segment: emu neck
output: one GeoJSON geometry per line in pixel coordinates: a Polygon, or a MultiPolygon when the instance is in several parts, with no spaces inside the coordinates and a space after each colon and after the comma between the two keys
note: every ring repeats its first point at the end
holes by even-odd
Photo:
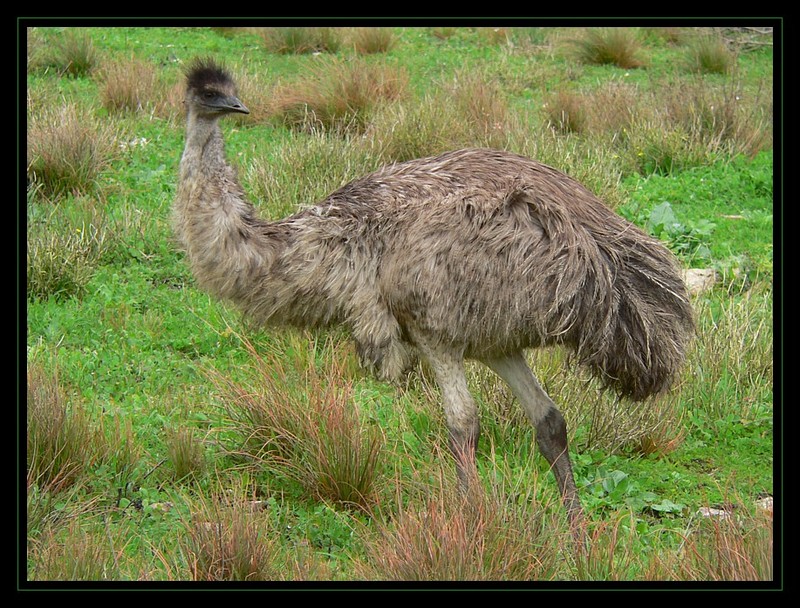
{"type": "Polygon", "coordinates": [[[180,181],[174,208],[175,232],[184,247],[198,283],[207,291],[240,304],[249,301],[257,275],[268,272],[280,246],[269,224],[256,218],[253,206],[248,202],[232,168],[226,163],[222,133],[217,121],[190,113],[187,119],[186,143],[180,165],[180,181]]]}
{"type": "MultiPolygon", "coordinates": [[[[224,155],[224,145],[220,128],[217,119],[210,119],[190,113],[187,118],[186,141],[181,163],[182,181],[202,177],[204,170],[228,168],[224,155]]],[[[215,171],[209,175],[215,175],[215,171]]]]}

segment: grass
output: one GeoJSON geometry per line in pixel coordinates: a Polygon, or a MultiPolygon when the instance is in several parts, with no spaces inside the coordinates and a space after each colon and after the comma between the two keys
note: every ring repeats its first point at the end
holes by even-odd
{"type": "Polygon", "coordinates": [[[323,27],[286,27],[276,28],[263,28],[258,31],[265,49],[269,52],[281,54],[300,54],[320,52],[336,52],[341,45],[341,38],[337,28],[323,27]]]}
{"type": "Polygon", "coordinates": [[[181,545],[190,565],[191,581],[263,581],[277,578],[279,571],[275,562],[276,545],[270,538],[269,520],[240,497],[232,500],[222,496],[213,496],[209,502],[202,498],[186,524],[186,533],[181,545]]]}
{"type": "Polygon", "coordinates": [[[262,357],[251,343],[245,341],[244,346],[251,355],[255,364],[252,381],[247,385],[230,381],[217,372],[211,371],[212,379],[219,386],[233,431],[240,436],[237,452],[279,471],[300,484],[309,495],[347,507],[368,509],[374,502],[379,461],[382,451],[382,438],[377,428],[365,426],[357,410],[351,407],[354,392],[353,380],[347,378],[347,366],[353,367],[352,357],[335,345],[322,347],[328,352],[322,369],[317,369],[316,353],[310,353],[311,360],[306,363],[298,378],[294,370],[285,368],[278,354],[262,357]]]}
{"type": "Polygon", "coordinates": [[[366,557],[358,566],[361,575],[368,580],[409,581],[516,581],[549,580],[557,576],[558,545],[571,542],[558,536],[558,527],[544,509],[514,496],[491,494],[462,495],[452,485],[440,480],[434,482],[436,491],[422,503],[402,508],[389,524],[379,524],[378,530],[367,540],[366,557]],[[535,552],[534,558],[529,557],[532,548],[535,552]]]}
{"type": "Polygon", "coordinates": [[[706,68],[695,45],[706,42],[692,30],[550,28],[284,28],[55,28],[33,25],[27,32],[27,99],[26,522],[24,587],[44,581],[279,581],[335,581],[350,586],[362,581],[547,581],[568,586],[579,581],[711,582],[781,584],[775,567],[771,513],[756,505],[774,489],[772,48],[762,42],[702,52],[724,56],[726,69],[706,68]],[[228,155],[263,216],[281,218],[384,163],[475,144],[506,148],[540,159],[578,178],[629,219],[664,240],[684,265],[714,269],[715,287],[694,298],[698,330],[681,379],[668,395],[635,405],[603,393],[556,348],[530,354],[539,379],[567,417],[576,478],[587,515],[588,551],[574,552],[552,475],[535,448],[535,433],[506,387],[478,364],[469,365],[469,381],[481,410],[480,490],[468,498],[458,495],[438,393],[423,369],[398,387],[363,375],[345,335],[258,330],[197,289],[171,234],[170,215],[183,139],[181,67],[194,56],[211,54],[230,65],[251,115],[224,124],[228,155]],[[573,40],[612,56],[611,61],[577,57],[573,40]],[[719,508],[726,516],[703,517],[702,508],[719,508]]]}
{"type": "Polygon", "coordinates": [[[30,181],[39,186],[46,195],[56,196],[68,193],[80,193],[91,192],[95,187],[99,176],[115,157],[117,133],[114,129],[94,118],[89,111],[74,104],[64,104],[32,115],[27,135],[27,170],[30,181]]]}
{"type": "Polygon", "coordinates": [[[66,28],[61,35],[49,37],[47,41],[40,38],[38,33],[35,29],[26,31],[27,37],[28,67],[36,69],[55,69],[58,74],[71,77],[81,77],[89,75],[94,69],[98,62],[98,55],[91,36],[88,30],[66,28]]]}
{"type": "Polygon", "coordinates": [[[721,36],[707,35],[699,35],[690,45],[687,54],[687,61],[691,69],[707,73],[725,74],[733,70],[736,62],[735,56],[721,36]]]}
{"type": "Polygon", "coordinates": [[[348,131],[361,131],[366,123],[370,109],[378,103],[397,99],[403,96],[406,86],[407,78],[402,71],[390,67],[357,61],[349,62],[334,60],[320,63],[298,81],[278,88],[273,93],[273,113],[286,125],[295,128],[348,131]]]}
{"type": "Polygon", "coordinates": [[[102,106],[110,112],[145,111],[156,98],[156,88],[157,82],[155,65],[135,58],[129,60],[109,62],[104,71],[101,95],[102,106]]]}
{"type": "Polygon", "coordinates": [[[88,425],[85,412],[79,407],[69,408],[56,374],[49,377],[39,364],[35,364],[28,369],[27,380],[27,457],[27,469],[28,485],[34,485],[48,492],[57,492],[69,488],[79,480],[83,471],[90,466],[93,458],[87,447],[93,445],[92,431],[88,425]]]}
{"type": "Polygon", "coordinates": [[[600,28],[587,30],[579,37],[573,40],[576,55],[580,61],[588,64],[605,65],[609,64],[624,68],[637,68],[642,66],[643,62],[638,56],[640,45],[636,31],[629,28],[600,28]]]}

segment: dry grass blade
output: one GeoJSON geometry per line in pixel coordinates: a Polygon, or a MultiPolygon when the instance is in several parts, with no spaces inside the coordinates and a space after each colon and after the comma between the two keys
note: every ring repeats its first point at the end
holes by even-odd
{"type": "Polygon", "coordinates": [[[57,373],[48,374],[35,362],[28,365],[27,376],[27,474],[29,486],[34,484],[47,491],[59,492],[73,485],[93,458],[92,450],[86,447],[91,446],[94,435],[81,408],[69,404],[59,383],[57,373]]]}
{"type": "Polygon", "coordinates": [[[583,36],[572,41],[576,50],[576,54],[579,60],[585,63],[602,65],[611,64],[624,68],[635,68],[643,66],[643,62],[637,55],[640,48],[640,43],[636,31],[629,28],[599,28],[587,30],[583,36]]]}
{"type": "Polygon", "coordinates": [[[325,347],[324,362],[318,367],[312,353],[309,364],[300,366],[301,372],[290,371],[284,357],[274,353],[261,356],[251,342],[242,339],[254,362],[255,379],[246,386],[223,377],[212,370],[209,375],[221,390],[232,429],[243,439],[237,450],[267,464],[301,483],[313,497],[349,507],[368,508],[375,500],[383,438],[376,427],[364,424],[354,400],[353,381],[348,372],[352,353],[343,353],[341,347],[328,343],[325,347]]]}
{"type": "Polygon", "coordinates": [[[150,63],[134,58],[128,60],[111,62],[104,66],[103,73],[103,84],[100,92],[103,105],[106,109],[112,112],[133,111],[141,111],[153,105],[156,101],[157,78],[155,66],[150,63]]]}
{"type": "Polygon", "coordinates": [[[202,501],[186,524],[186,534],[182,543],[189,564],[192,581],[252,581],[279,580],[281,570],[276,561],[277,552],[275,544],[271,538],[271,528],[266,517],[245,507],[245,501],[233,500],[217,497],[207,501],[202,501]]]}
{"type": "Polygon", "coordinates": [[[107,122],[99,123],[87,112],[74,104],[66,104],[31,115],[27,136],[27,173],[30,181],[41,186],[48,194],[57,195],[73,192],[89,192],[94,188],[98,177],[118,152],[115,128],[107,122]]]}
{"type": "Polygon", "coordinates": [[[494,484],[487,493],[477,490],[466,495],[439,477],[438,484],[418,503],[401,508],[390,524],[378,524],[377,533],[368,537],[366,559],[359,567],[361,575],[368,579],[403,581],[490,581],[549,580],[555,577],[558,567],[561,542],[558,523],[539,506],[534,506],[494,484]]]}
{"type": "Polygon", "coordinates": [[[270,52],[280,54],[300,54],[322,52],[336,52],[341,44],[339,28],[323,27],[276,27],[274,28],[259,28],[257,32],[260,37],[265,48],[270,52]]]}
{"type": "Polygon", "coordinates": [[[379,101],[390,101],[400,99],[405,93],[409,77],[403,72],[389,66],[366,63],[362,59],[349,62],[337,60],[320,62],[308,75],[294,83],[277,87],[273,95],[273,114],[281,118],[284,123],[294,128],[360,132],[364,129],[370,112],[379,101]]]}

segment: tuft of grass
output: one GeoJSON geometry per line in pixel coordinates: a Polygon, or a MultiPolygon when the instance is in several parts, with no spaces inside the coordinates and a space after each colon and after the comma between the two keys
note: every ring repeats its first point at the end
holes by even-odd
{"type": "Polygon", "coordinates": [[[206,499],[201,496],[189,520],[184,523],[185,532],[181,539],[180,544],[188,564],[190,579],[196,581],[256,581],[279,580],[281,576],[281,569],[277,562],[276,536],[266,515],[253,508],[246,500],[216,496],[206,499]]]}
{"type": "Polygon", "coordinates": [[[624,172],[668,175],[687,168],[710,164],[721,158],[728,158],[737,154],[752,156],[771,145],[771,111],[768,86],[762,85],[755,89],[745,90],[740,83],[731,81],[719,86],[697,77],[674,82],[656,82],[649,86],[636,85],[611,81],[591,90],[580,91],[558,90],[545,99],[544,116],[549,128],[560,134],[576,133],[588,137],[602,148],[613,142],[619,165],[624,172]]]}
{"type": "Polygon", "coordinates": [[[641,549],[636,546],[640,541],[636,528],[636,522],[631,514],[613,515],[605,521],[593,524],[587,538],[587,550],[576,554],[575,568],[578,580],[595,581],[615,581],[636,580],[638,571],[647,568],[639,562],[644,562],[641,549]]]}
{"type": "Polygon", "coordinates": [[[501,147],[506,136],[506,131],[511,127],[511,113],[507,99],[497,81],[481,73],[472,71],[462,71],[455,73],[454,84],[445,89],[451,94],[453,102],[478,138],[485,145],[491,147],[501,147]]]}
{"type": "Polygon", "coordinates": [[[712,162],[716,155],[717,150],[716,146],[693,139],[684,127],[673,125],[666,126],[661,115],[652,119],[638,118],[625,133],[626,148],[624,156],[629,171],[645,175],[671,175],[686,169],[712,162]]]}
{"type": "Polygon", "coordinates": [[[622,124],[623,148],[625,163],[635,171],[646,175],[651,173],[670,174],[682,169],[710,164],[721,158],[729,158],[738,154],[752,156],[771,145],[771,117],[768,98],[769,92],[760,90],[744,92],[733,82],[719,88],[699,79],[663,85],[644,93],[636,104],[636,112],[630,114],[631,120],[622,124]]]}
{"type": "Polygon", "coordinates": [[[675,27],[645,27],[642,32],[650,38],[658,41],[672,45],[681,45],[686,43],[689,33],[689,28],[675,27]]]}
{"type": "Polygon", "coordinates": [[[585,97],[570,91],[561,90],[549,96],[545,104],[545,109],[548,125],[557,132],[562,134],[575,133],[582,133],[586,131],[589,124],[589,114],[585,97]]]}
{"type": "Polygon", "coordinates": [[[736,66],[736,54],[730,50],[725,41],[720,35],[712,35],[706,34],[695,37],[688,45],[686,59],[688,69],[702,73],[715,74],[729,74],[736,66]]]}
{"type": "Polygon", "coordinates": [[[43,581],[108,581],[121,580],[121,575],[117,561],[117,555],[110,543],[105,530],[86,530],[78,520],[72,520],[65,531],[52,531],[36,546],[37,558],[28,572],[28,580],[43,581]]]}
{"type": "Polygon", "coordinates": [[[750,289],[740,297],[728,299],[713,310],[706,304],[702,305],[697,317],[698,334],[691,352],[689,363],[691,374],[685,390],[695,408],[702,410],[716,418],[723,417],[728,402],[733,401],[739,404],[742,418],[749,418],[763,402],[771,400],[771,393],[765,392],[764,388],[771,389],[774,375],[772,309],[772,289],[750,289]]]}
{"type": "Polygon", "coordinates": [[[263,208],[259,210],[267,217],[277,219],[295,212],[304,206],[320,200],[347,183],[376,169],[378,165],[377,155],[369,147],[351,138],[342,138],[326,133],[314,133],[309,135],[296,135],[292,144],[284,147],[272,158],[254,157],[247,166],[243,176],[247,191],[251,192],[254,200],[263,201],[263,208]]]}
{"type": "Polygon", "coordinates": [[[629,28],[593,28],[588,30],[580,37],[572,40],[576,55],[580,62],[592,65],[614,65],[625,69],[641,67],[644,63],[638,56],[641,46],[637,31],[629,28]]]}
{"type": "Polygon", "coordinates": [[[154,104],[157,87],[156,69],[151,63],[135,58],[124,60],[114,61],[104,66],[100,94],[103,107],[110,112],[132,112],[141,111],[154,104]]]}
{"type": "Polygon", "coordinates": [[[635,118],[652,109],[653,101],[649,92],[629,83],[612,80],[589,92],[571,93],[578,98],[565,106],[568,113],[574,105],[578,107],[572,112],[578,115],[576,132],[580,133],[609,135],[614,138],[629,131],[634,123],[635,118]]]}
{"type": "Polygon", "coordinates": [[[274,28],[261,28],[258,32],[264,47],[268,52],[279,54],[303,54],[325,52],[336,53],[341,45],[341,37],[339,28],[323,27],[276,27],[274,28]]]}
{"type": "Polygon", "coordinates": [[[173,468],[176,479],[183,479],[191,476],[196,477],[204,471],[206,466],[203,443],[195,435],[192,430],[184,427],[180,427],[176,429],[167,429],[166,434],[167,457],[173,468]]]}
{"type": "Polygon", "coordinates": [[[27,363],[27,477],[29,486],[35,485],[45,492],[59,492],[69,488],[77,482],[83,472],[95,459],[92,447],[95,435],[82,408],[74,404],[70,405],[59,382],[57,369],[50,374],[36,361],[27,363]]]}
{"type": "Polygon", "coordinates": [[[175,578],[197,581],[293,581],[330,580],[330,570],[324,560],[310,550],[307,541],[301,540],[288,548],[285,543],[286,531],[279,527],[280,516],[272,511],[277,502],[256,500],[243,489],[227,487],[225,491],[201,495],[189,504],[191,515],[183,520],[179,546],[180,559],[168,558],[175,562],[175,578]]]}
{"type": "Polygon", "coordinates": [[[273,94],[273,114],[289,127],[308,130],[320,129],[341,132],[361,132],[367,123],[369,114],[379,102],[396,100],[405,96],[409,78],[406,72],[387,65],[371,64],[361,60],[348,61],[332,60],[321,62],[313,67],[308,74],[293,83],[277,87],[273,94]]]}
{"type": "Polygon", "coordinates": [[[473,581],[550,580],[555,577],[560,562],[559,549],[564,540],[559,537],[559,528],[540,507],[528,503],[529,493],[522,491],[522,497],[509,494],[493,481],[489,491],[478,489],[466,495],[440,477],[421,502],[404,507],[387,523],[377,522],[376,531],[367,538],[365,559],[357,566],[362,577],[371,580],[409,581],[473,581]]]}
{"type": "Polygon", "coordinates": [[[512,28],[504,27],[482,27],[477,29],[480,38],[490,45],[507,45],[511,43],[513,32],[512,28]]]}
{"type": "Polygon", "coordinates": [[[330,345],[320,368],[313,362],[303,366],[299,379],[281,355],[274,353],[262,358],[248,340],[243,341],[254,363],[257,380],[248,386],[228,380],[211,371],[211,378],[221,389],[232,429],[241,440],[236,451],[268,464],[301,484],[311,496],[346,507],[369,508],[376,498],[380,458],[383,441],[378,429],[364,423],[354,400],[353,381],[348,372],[348,356],[338,347],[330,345]]]}
{"type": "Polygon", "coordinates": [[[459,71],[452,80],[438,83],[434,93],[427,94],[421,99],[405,99],[393,104],[385,104],[376,111],[367,130],[367,134],[380,150],[381,159],[385,162],[402,161],[435,154],[460,147],[479,146],[505,148],[516,132],[525,132],[524,127],[514,118],[507,101],[496,81],[479,72],[459,71]]]}
{"type": "Polygon", "coordinates": [[[697,80],[687,84],[668,87],[662,94],[665,115],[670,123],[678,125],[686,131],[694,147],[725,153],[732,156],[741,153],[752,157],[759,151],[770,146],[772,128],[770,114],[766,106],[771,103],[771,91],[760,90],[744,92],[736,82],[731,82],[722,87],[713,88],[697,80]]]}
{"type": "Polygon", "coordinates": [[[682,559],[678,568],[680,580],[724,581],[773,581],[773,528],[771,514],[758,513],[754,515],[747,514],[743,516],[704,517],[686,540],[682,559]]]}
{"type": "Polygon", "coordinates": [[[703,514],[699,511],[692,516],[685,530],[675,532],[679,542],[673,550],[652,553],[642,575],[647,580],[731,582],[746,581],[773,581],[773,517],[772,508],[724,499],[724,508],[703,514]]]}
{"type": "Polygon", "coordinates": [[[397,43],[397,39],[391,28],[383,27],[362,27],[360,28],[355,28],[349,33],[348,40],[356,52],[363,55],[371,54],[384,53],[390,51],[397,43]]]}
{"type": "Polygon", "coordinates": [[[32,299],[46,299],[52,297],[62,300],[83,295],[85,287],[99,263],[111,246],[106,218],[91,199],[80,198],[73,201],[75,205],[44,206],[38,202],[30,201],[27,209],[28,229],[27,237],[26,276],[27,296],[32,299]]]}
{"type": "Polygon", "coordinates": [[[546,27],[512,27],[510,34],[510,39],[509,43],[513,46],[518,47],[527,52],[533,51],[539,48],[546,46],[550,29],[546,27]]]}
{"type": "Polygon", "coordinates": [[[100,173],[109,166],[110,162],[118,153],[116,128],[111,124],[99,122],[87,111],[72,103],[66,103],[56,107],[47,108],[39,113],[34,113],[30,116],[27,134],[27,174],[30,186],[39,187],[46,196],[58,196],[67,193],[87,193],[94,190],[100,173]]]}
{"type": "Polygon", "coordinates": [[[36,68],[52,68],[62,75],[73,77],[82,77],[90,75],[97,65],[98,61],[98,55],[88,31],[80,29],[65,28],[60,33],[44,36],[29,28],[28,33],[28,66],[36,68]]]}

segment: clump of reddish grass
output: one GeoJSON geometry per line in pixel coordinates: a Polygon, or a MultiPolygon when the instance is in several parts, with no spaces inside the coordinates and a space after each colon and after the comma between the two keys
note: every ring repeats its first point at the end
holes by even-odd
{"type": "Polygon", "coordinates": [[[87,111],[73,104],[65,104],[31,114],[27,134],[27,173],[29,182],[41,188],[43,193],[55,196],[67,193],[85,193],[93,190],[101,171],[108,167],[110,162],[118,153],[116,133],[114,126],[99,122],[87,111]]]}
{"type": "Polygon", "coordinates": [[[132,112],[141,111],[153,106],[157,92],[157,82],[155,66],[148,62],[134,58],[126,60],[119,60],[110,62],[103,67],[102,86],[100,92],[103,107],[110,112],[132,112]]]}
{"type": "Polygon", "coordinates": [[[95,435],[89,424],[88,418],[80,407],[70,403],[59,383],[57,370],[48,374],[38,362],[28,364],[27,375],[27,476],[29,486],[33,484],[46,491],[59,492],[72,486],[95,458],[91,449],[95,435]]]}
{"type": "Polygon", "coordinates": [[[172,466],[176,480],[199,476],[205,469],[206,464],[203,443],[190,428],[183,427],[172,429],[166,429],[166,437],[167,457],[172,466]]]}
{"type": "MultiPolygon", "coordinates": [[[[106,581],[119,580],[123,578],[118,561],[118,553],[122,553],[122,549],[115,549],[109,541],[108,532],[102,528],[88,529],[75,518],[62,530],[50,530],[35,545],[33,553],[34,559],[30,560],[27,579],[38,581],[106,581]]],[[[29,554],[32,549],[29,543],[29,554]]]]}
{"type": "Polygon", "coordinates": [[[222,391],[231,427],[242,440],[236,450],[266,464],[299,482],[312,497],[348,507],[368,508],[375,500],[383,438],[378,429],[363,422],[354,398],[354,381],[348,369],[352,355],[331,341],[323,347],[323,361],[318,365],[312,353],[305,363],[286,359],[285,354],[273,352],[262,356],[248,340],[242,339],[253,360],[254,378],[246,385],[232,381],[218,373],[211,372],[212,379],[222,391]]]}
{"type": "Polygon", "coordinates": [[[728,46],[722,36],[717,33],[711,34],[706,33],[695,37],[688,45],[686,61],[688,69],[699,72],[705,73],[726,74],[731,72],[735,67],[737,59],[735,54],[728,46]]]}
{"type": "Polygon", "coordinates": [[[269,52],[280,54],[302,54],[324,52],[336,52],[341,47],[341,33],[339,28],[323,27],[268,27],[259,29],[257,33],[261,39],[265,49],[269,52]]]}
{"type": "Polygon", "coordinates": [[[358,54],[371,54],[388,52],[395,46],[397,39],[391,28],[383,27],[361,27],[359,28],[353,28],[350,32],[348,38],[349,43],[358,54]]]}
{"type": "Polygon", "coordinates": [[[178,574],[177,577],[197,581],[277,581],[324,580],[331,577],[327,564],[303,543],[296,546],[287,546],[273,514],[263,506],[262,501],[253,500],[243,488],[227,488],[224,493],[217,493],[207,498],[201,497],[190,503],[191,515],[182,522],[186,533],[180,539],[181,556],[179,565],[173,558],[175,572],[188,570],[188,577],[178,574]]]}
{"type": "Polygon", "coordinates": [[[545,112],[549,126],[559,133],[581,133],[586,131],[589,120],[589,110],[585,96],[567,90],[559,90],[549,96],[545,104],[545,112]]]}
{"type": "Polygon", "coordinates": [[[322,61],[310,70],[309,74],[293,83],[278,86],[273,93],[272,113],[287,125],[294,128],[361,132],[367,123],[370,113],[379,102],[397,100],[405,95],[408,83],[408,75],[403,71],[387,65],[370,64],[362,60],[346,61],[322,61]]]}
{"type": "Polygon", "coordinates": [[[560,548],[564,540],[556,517],[549,513],[541,506],[528,501],[530,493],[510,493],[502,489],[494,481],[487,492],[476,486],[470,493],[462,493],[454,484],[439,478],[425,496],[400,510],[389,523],[376,522],[376,529],[366,540],[366,557],[357,567],[360,576],[372,580],[415,581],[483,581],[550,580],[558,576],[560,565],[560,548]]]}
{"type": "Polygon", "coordinates": [[[190,519],[185,522],[186,533],[182,538],[181,544],[186,558],[191,580],[202,581],[254,581],[279,580],[281,569],[277,563],[278,549],[269,522],[268,516],[255,510],[244,500],[231,500],[217,496],[207,501],[203,499],[196,507],[190,519]]]}
{"type": "Polygon", "coordinates": [[[730,516],[716,517],[704,517],[694,531],[687,536],[683,551],[683,556],[678,565],[678,580],[729,581],[769,581],[773,579],[773,529],[771,512],[762,512],[739,514],[740,509],[734,509],[730,516]]]}
{"type": "Polygon", "coordinates": [[[628,28],[593,28],[587,30],[582,36],[572,41],[578,60],[584,63],[596,65],[615,65],[622,68],[635,68],[640,67],[644,64],[638,56],[641,45],[636,30],[628,28]]]}

